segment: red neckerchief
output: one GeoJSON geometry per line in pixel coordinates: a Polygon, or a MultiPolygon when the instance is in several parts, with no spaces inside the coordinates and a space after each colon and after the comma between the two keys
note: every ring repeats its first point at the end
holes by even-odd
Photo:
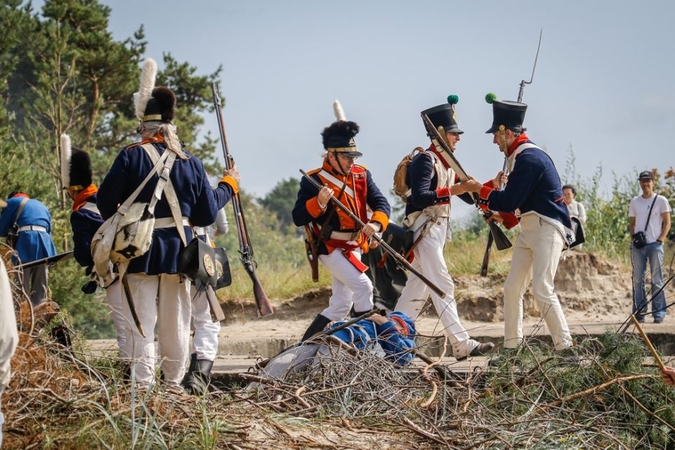
{"type": "Polygon", "coordinates": [[[97,186],[91,184],[79,193],[74,200],[72,210],[77,211],[85,204],[87,199],[97,192],[98,190],[97,186]]]}
{"type": "Polygon", "coordinates": [[[396,316],[390,316],[389,319],[399,325],[401,329],[403,330],[399,333],[408,338],[409,334],[409,330],[407,325],[404,320],[396,316]]]}
{"type": "Polygon", "coordinates": [[[507,154],[507,156],[509,156],[523,143],[527,141],[529,141],[529,139],[525,132],[523,132],[511,145],[508,149],[507,154]]]}
{"type": "Polygon", "coordinates": [[[429,148],[429,150],[435,154],[441,162],[444,167],[446,170],[450,168],[450,166],[442,156],[440,152],[436,149],[434,144],[432,144],[429,148]]]}
{"type": "Polygon", "coordinates": [[[19,192],[12,196],[12,198],[16,198],[21,197],[30,198],[27,194],[22,192],[19,192]]]}

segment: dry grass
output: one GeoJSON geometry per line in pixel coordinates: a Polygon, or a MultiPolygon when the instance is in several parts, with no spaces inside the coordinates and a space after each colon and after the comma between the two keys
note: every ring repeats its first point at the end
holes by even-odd
{"type": "MultiPolygon", "coordinates": [[[[215,391],[202,398],[167,392],[158,387],[152,391],[138,391],[122,380],[120,369],[111,357],[95,355],[78,343],[74,354],[38,334],[35,338],[24,334],[19,350],[12,361],[15,373],[2,401],[6,417],[5,448],[75,449],[108,448],[261,449],[295,448],[506,449],[596,449],[671,448],[675,434],[675,390],[662,384],[654,368],[641,365],[647,351],[640,339],[630,335],[608,334],[597,340],[587,340],[576,348],[583,362],[570,365],[548,351],[549,346],[530,341],[518,354],[511,354],[493,368],[455,375],[446,368],[445,380],[430,366],[420,361],[412,368],[402,370],[371,354],[336,348],[315,364],[278,382],[266,381],[256,390],[246,390],[235,382],[227,392],[215,391]]],[[[255,374],[242,377],[259,381],[255,374]]]]}

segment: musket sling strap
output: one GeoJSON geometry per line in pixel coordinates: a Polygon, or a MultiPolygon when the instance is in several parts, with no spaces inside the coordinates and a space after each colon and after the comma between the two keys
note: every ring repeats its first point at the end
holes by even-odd
{"type": "MultiPolygon", "coordinates": [[[[187,239],[185,233],[184,226],[190,226],[189,225],[188,219],[182,215],[176,193],[170,179],[167,179],[166,183],[164,186],[164,193],[171,210],[173,218],[172,224],[162,226],[158,226],[156,223],[164,219],[155,219],[155,228],[169,228],[172,226],[176,226],[179,235],[184,246],[187,246],[187,239]],[[181,223],[183,226],[177,226],[175,225],[181,223]]],[[[151,144],[144,144],[143,147],[155,165],[159,161],[160,157],[155,147],[151,144]]],[[[160,222],[163,224],[166,222],[160,222]]]]}
{"type": "MultiPolygon", "coordinates": [[[[337,186],[343,185],[344,183],[328,172],[324,170],[319,171],[319,176],[326,179],[332,183],[337,186]]],[[[344,192],[348,197],[354,198],[355,196],[354,192],[352,188],[346,185],[344,192]]]]}
{"type": "Polygon", "coordinates": [[[20,232],[18,224],[18,221],[21,215],[25,205],[30,198],[26,197],[22,199],[22,200],[17,210],[16,216],[13,224],[8,231],[7,238],[7,243],[12,247],[14,247],[18,238],[18,233],[20,232]]]}

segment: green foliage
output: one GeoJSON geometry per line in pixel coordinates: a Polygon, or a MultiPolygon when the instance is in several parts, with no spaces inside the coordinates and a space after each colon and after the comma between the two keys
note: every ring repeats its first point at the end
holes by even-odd
{"type": "MultiPolygon", "coordinates": [[[[142,26],[131,38],[115,41],[107,27],[111,8],[95,0],[46,0],[39,15],[34,15],[29,6],[22,7],[20,1],[4,1],[0,7],[0,116],[0,198],[15,190],[23,190],[46,205],[52,214],[53,238],[58,251],[73,249],[69,219],[71,203],[61,187],[60,134],[69,133],[74,146],[87,151],[91,154],[94,184],[100,183],[121,147],[132,142],[137,124],[132,95],[138,88],[140,65],[146,45],[142,26]]],[[[196,69],[165,54],[164,69],[158,75],[157,84],[169,84],[177,94],[177,126],[190,151],[200,158],[211,173],[217,173],[222,169],[215,153],[215,141],[208,135],[201,139],[196,138],[204,121],[202,114],[213,110],[210,84],[217,79],[220,69],[209,75],[198,75],[196,69]]],[[[54,266],[50,276],[50,286],[55,300],[70,311],[74,327],[84,330],[90,338],[110,337],[112,328],[107,317],[107,307],[82,293],[79,288],[86,280],[83,269],[71,263],[54,266]]]]}
{"type": "Polygon", "coordinates": [[[293,225],[292,212],[300,185],[300,180],[295,178],[289,178],[281,181],[266,195],[262,198],[258,200],[260,204],[275,215],[281,228],[286,228],[293,225]]]}
{"type": "Polygon", "coordinates": [[[504,354],[500,366],[489,372],[486,378],[488,389],[478,401],[491,411],[495,411],[495,420],[502,424],[514,424],[503,445],[494,448],[521,448],[529,445],[525,442],[532,439],[528,432],[519,437],[518,431],[528,424],[546,417],[554,433],[546,433],[539,439],[537,448],[619,448],[619,442],[627,448],[668,448],[675,421],[675,391],[658,380],[659,374],[647,375],[643,360],[648,353],[644,343],[634,336],[609,332],[599,338],[583,340],[573,352],[581,358],[578,362],[568,362],[545,345],[536,345],[531,341],[524,344],[519,350],[504,354]]]}
{"type": "MultiPolygon", "coordinates": [[[[584,204],[587,211],[587,221],[585,229],[586,239],[584,250],[595,252],[614,260],[629,263],[630,251],[629,221],[628,212],[631,199],[641,193],[638,181],[638,171],[634,170],[630,173],[619,176],[615,174],[611,190],[608,196],[601,192],[600,185],[603,173],[602,166],[598,168],[590,180],[582,180],[576,174],[574,164],[574,150],[570,147],[570,156],[567,162],[566,171],[561,177],[565,183],[574,184],[577,190],[576,200],[584,204]]],[[[671,167],[662,177],[657,169],[652,169],[655,174],[655,192],[665,196],[671,203],[675,196],[675,173],[671,167]]]]}

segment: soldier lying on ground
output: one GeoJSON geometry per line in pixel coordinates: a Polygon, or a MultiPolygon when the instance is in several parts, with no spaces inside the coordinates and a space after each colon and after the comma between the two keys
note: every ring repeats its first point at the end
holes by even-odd
{"type": "MultiPolygon", "coordinates": [[[[394,312],[385,316],[374,314],[351,325],[333,332],[329,331],[345,323],[344,321],[334,322],[328,325],[324,333],[282,352],[268,361],[259,375],[262,379],[277,380],[282,380],[289,374],[300,371],[323,358],[330,358],[335,352],[334,344],[372,353],[401,366],[409,364],[414,358],[413,349],[417,346],[414,340],[416,333],[414,322],[410,317],[400,312],[394,312]]],[[[246,387],[249,389],[257,387],[260,383],[251,383],[246,387]]]]}

